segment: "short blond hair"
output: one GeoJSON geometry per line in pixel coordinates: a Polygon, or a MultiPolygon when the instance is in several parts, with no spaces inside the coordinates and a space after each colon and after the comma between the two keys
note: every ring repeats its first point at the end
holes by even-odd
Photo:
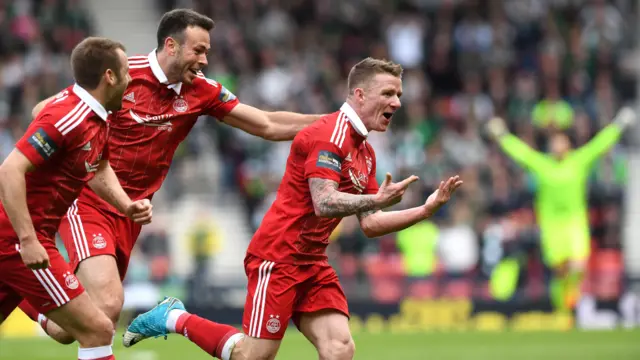
{"type": "Polygon", "coordinates": [[[393,62],[382,59],[376,59],[369,57],[367,57],[353,66],[350,71],[348,77],[348,82],[349,94],[353,94],[354,90],[371,80],[376,74],[389,74],[397,77],[401,77],[403,72],[402,66],[393,62]]]}

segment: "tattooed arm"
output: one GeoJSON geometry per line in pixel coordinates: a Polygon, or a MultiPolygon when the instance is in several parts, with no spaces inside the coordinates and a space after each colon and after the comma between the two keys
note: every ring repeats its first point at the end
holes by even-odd
{"type": "Polygon", "coordinates": [[[316,215],[322,217],[330,217],[332,218],[343,217],[380,208],[380,202],[375,195],[356,195],[338,191],[338,183],[332,180],[317,178],[309,178],[309,184],[310,190],[316,215]]]}

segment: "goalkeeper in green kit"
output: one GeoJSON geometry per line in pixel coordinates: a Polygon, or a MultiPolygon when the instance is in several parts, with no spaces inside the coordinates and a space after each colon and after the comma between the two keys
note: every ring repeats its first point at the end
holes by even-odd
{"type": "MultiPolygon", "coordinates": [[[[588,220],[587,188],[589,175],[593,164],[618,141],[624,129],[635,122],[635,112],[629,108],[623,108],[618,113],[613,122],[598,133],[593,139],[583,146],[572,150],[569,138],[561,132],[550,136],[550,154],[541,153],[533,149],[508,131],[503,120],[499,118],[492,118],[487,125],[487,130],[508,156],[534,176],[537,186],[534,204],[536,216],[540,231],[542,256],[545,262],[553,271],[553,277],[550,288],[551,301],[555,309],[565,311],[573,309],[579,299],[581,285],[590,253],[590,232],[588,220]]],[[[516,259],[505,259],[496,268],[492,274],[490,285],[495,297],[504,300],[513,294],[519,267],[516,259]]]]}

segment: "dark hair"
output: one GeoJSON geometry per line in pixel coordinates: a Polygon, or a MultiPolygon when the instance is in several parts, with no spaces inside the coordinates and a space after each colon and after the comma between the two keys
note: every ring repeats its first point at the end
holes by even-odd
{"type": "Polygon", "coordinates": [[[70,59],[71,66],[76,83],[87,90],[92,90],[98,87],[102,77],[109,68],[119,76],[122,65],[116,50],[119,49],[125,52],[125,48],[122,43],[105,38],[99,37],[88,37],[82,41],[73,49],[70,59]]]}
{"type": "Polygon", "coordinates": [[[175,38],[178,42],[182,42],[184,30],[193,26],[202,28],[209,32],[215,26],[214,21],[208,17],[190,9],[174,9],[164,14],[160,21],[157,32],[157,49],[162,50],[165,40],[169,37],[175,38]]]}
{"type": "Polygon", "coordinates": [[[393,62],[385,60],[370,58],[372,57],[367,57],[352,67],[348,76],[348,82],[349,94],[352,94],[355,89],[356,88],[371,80],[371,78],[377,74],[389,74],[397,77],[401,77],[403,72],[402,66],[393,62]]]}

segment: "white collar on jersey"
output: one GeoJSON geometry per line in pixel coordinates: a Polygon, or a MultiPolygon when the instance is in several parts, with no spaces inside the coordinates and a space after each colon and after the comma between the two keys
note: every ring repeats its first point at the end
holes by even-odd
{"type": "Polygon", "coordinates": [[[356,130],[361,136],[366,137],[368,136],[368,131],[360,118],[355,111],[349,104],[345,102],[339,110],[346,114],[347,117],[356,130]]]}
{"type": "Polygon", "coordinates": [[[181,90],[182,82],[175,83],[169,84],[168,83],[168,79],[166,75],[160,66],[157,57],[156,50],[158,49],[154,49],[149,53],[148,58],[151,69],[153,73],[161,84],[167,84],[167,88],[174,90],[179,95],[181,90]]]}
{"type": "Polygon", "coordinates": [[[90,107],[92,111],[105,121],[107,121],[108,113],[102,104],[97,100],[86,90],[76,83],[73,87],[72,90],[80,99],[90,107]]]}

